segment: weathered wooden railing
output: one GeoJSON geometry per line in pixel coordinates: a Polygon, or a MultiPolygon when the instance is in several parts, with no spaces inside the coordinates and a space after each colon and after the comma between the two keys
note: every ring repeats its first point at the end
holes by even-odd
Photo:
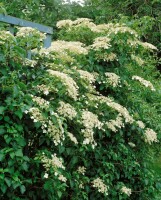
{"type": "MultiPolygon", "coordinates": [[[[46,39],[44,41],[44,47],[47,48],[51,46],[52,36],[53,32],[53,28],[51,27],[36,23],[25,20],[20,19],[20,18],[13,17],[8,15],[0,14],[0,22],[8,23],[9,25],[9,30],[13,35],[14,33],[14,26],[29,27],[35,28],[41,32],[46,33],[46,39]]],[[[30,51],[28,54],[28,58],[31,58],[30,51]]]]}

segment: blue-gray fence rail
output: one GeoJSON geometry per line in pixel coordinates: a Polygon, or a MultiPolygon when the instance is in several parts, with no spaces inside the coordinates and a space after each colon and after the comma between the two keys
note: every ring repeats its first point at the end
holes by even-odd
{"type": "Polygon", "coordinates": [[[0,14],[0,21],[6,23],[10,24],[10,25],[9,29],[12,34],[14,34],[14,26],[29,27],[35,28],[41,32],[46,33],[46,39],[44,41],[44,47],[47,48],[51,46],[52,36],[53,32],[53,28],[51,27],[36,23],[25,20],[23,20],[19,18],[13,17],[8,15],[0,14]]]}

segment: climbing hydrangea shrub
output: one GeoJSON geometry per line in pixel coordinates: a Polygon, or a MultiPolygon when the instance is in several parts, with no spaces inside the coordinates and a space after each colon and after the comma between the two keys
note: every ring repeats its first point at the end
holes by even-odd
{"type": "Polygon", "coordinates": [[[0,199],[36,199],[70,200],[107,199],[117,200],[130,199],[134,200],[152,198],[157,189],[153,175],[148,165],[151,158],[151,152],[160,142],[161,121],[159,105],[161,80],[158,73],[155,69],[155,61],[154,57],[157,50],[153,45],[142,42],[136,32],[122,24],[106,24],[96,25],[90,19],[82,18],[74,21],[68,20],[58,22],[57,26],[62,29],[59,33],[60,38],[52,43],[51,47],[47,49],[41,47],[43,35],[36,30],[28,28],[18,30],[17,35],[13,36],[8,32],[0,31],[1,58],[0,79],[1,94],[0,99],[0,135],[1,139],[0,164],[1,173],[0,180],[0,199]],[[32,60],[26,59],[27,42],[32,50],[32,60]],[[86,37],[82,39],[84,33],[86,37]]]}

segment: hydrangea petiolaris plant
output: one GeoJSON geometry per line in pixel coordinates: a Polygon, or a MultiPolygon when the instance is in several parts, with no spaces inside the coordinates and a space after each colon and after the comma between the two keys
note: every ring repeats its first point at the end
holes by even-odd
{"type": "Polygon", "coordinates": [[[0,34],[1,58],[0,81],[1,86],[0,125],[1,148],[0,157],[1,164],[0,187],[0,193],[1,199],[22,199],[81,200],[110,199],[114,200],[133,199],[152,199],[156,190],[153,174],[149,168],[149,164],[152,154],[152,149],[158,145],[160,139],[161,121],[159,102],[160,94],[160,80],[159,75],[155,68],[155,55],[156,47],[151,44],[141,42],[136,32],[122,24],[107,24],[97,25],[85,18],[73,21],[67,20],[58,22],[57,26],[62,29],[59,33],[61,40],[54,41],[49,49],[45,49],[40,46],[44,35],[30,28],[20,29],[15,37],[3,30],[0,34]],[[32,50],[32,60],[25,59],[26,44],[30,44],[32,50]],[[31,38],[28,32],[36,36],[31,38]]]}

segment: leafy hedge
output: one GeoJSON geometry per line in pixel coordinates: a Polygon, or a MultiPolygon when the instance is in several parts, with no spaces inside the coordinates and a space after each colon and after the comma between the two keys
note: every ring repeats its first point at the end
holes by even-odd
{"type": "Polygon", "coordinates": [[[160,183],[156,181],[154,175],[149,166],[155,147],[159,146],[161,126],[160,104],[161,93],[159,73],[155,69],[155,56],[157,49],[152,44],[141,42],[136,32],[122,24],[108,24],[96,25],[88,19],[78,19],[74,21],[68,20],[57,22],[58,28],[62,28],[59,33],[59,40],[53,42],[51,47],[47,49],[41,48],[41,43],[44,37],[41,33],[30,28],[21,28],[14,37],[8,31],[0,31],[1,62],[0,75],[0,134],[1,140],[0,163],[0,195],[1,199],[25,200],[30,199],[75,200],[84,199],[107,199],[117,200],[130,199],[134,200],[153,199],[155,193],[160,187],[160,183]],[[28,47],[32,48],[32,61],[26,58],[28,47]]]}

